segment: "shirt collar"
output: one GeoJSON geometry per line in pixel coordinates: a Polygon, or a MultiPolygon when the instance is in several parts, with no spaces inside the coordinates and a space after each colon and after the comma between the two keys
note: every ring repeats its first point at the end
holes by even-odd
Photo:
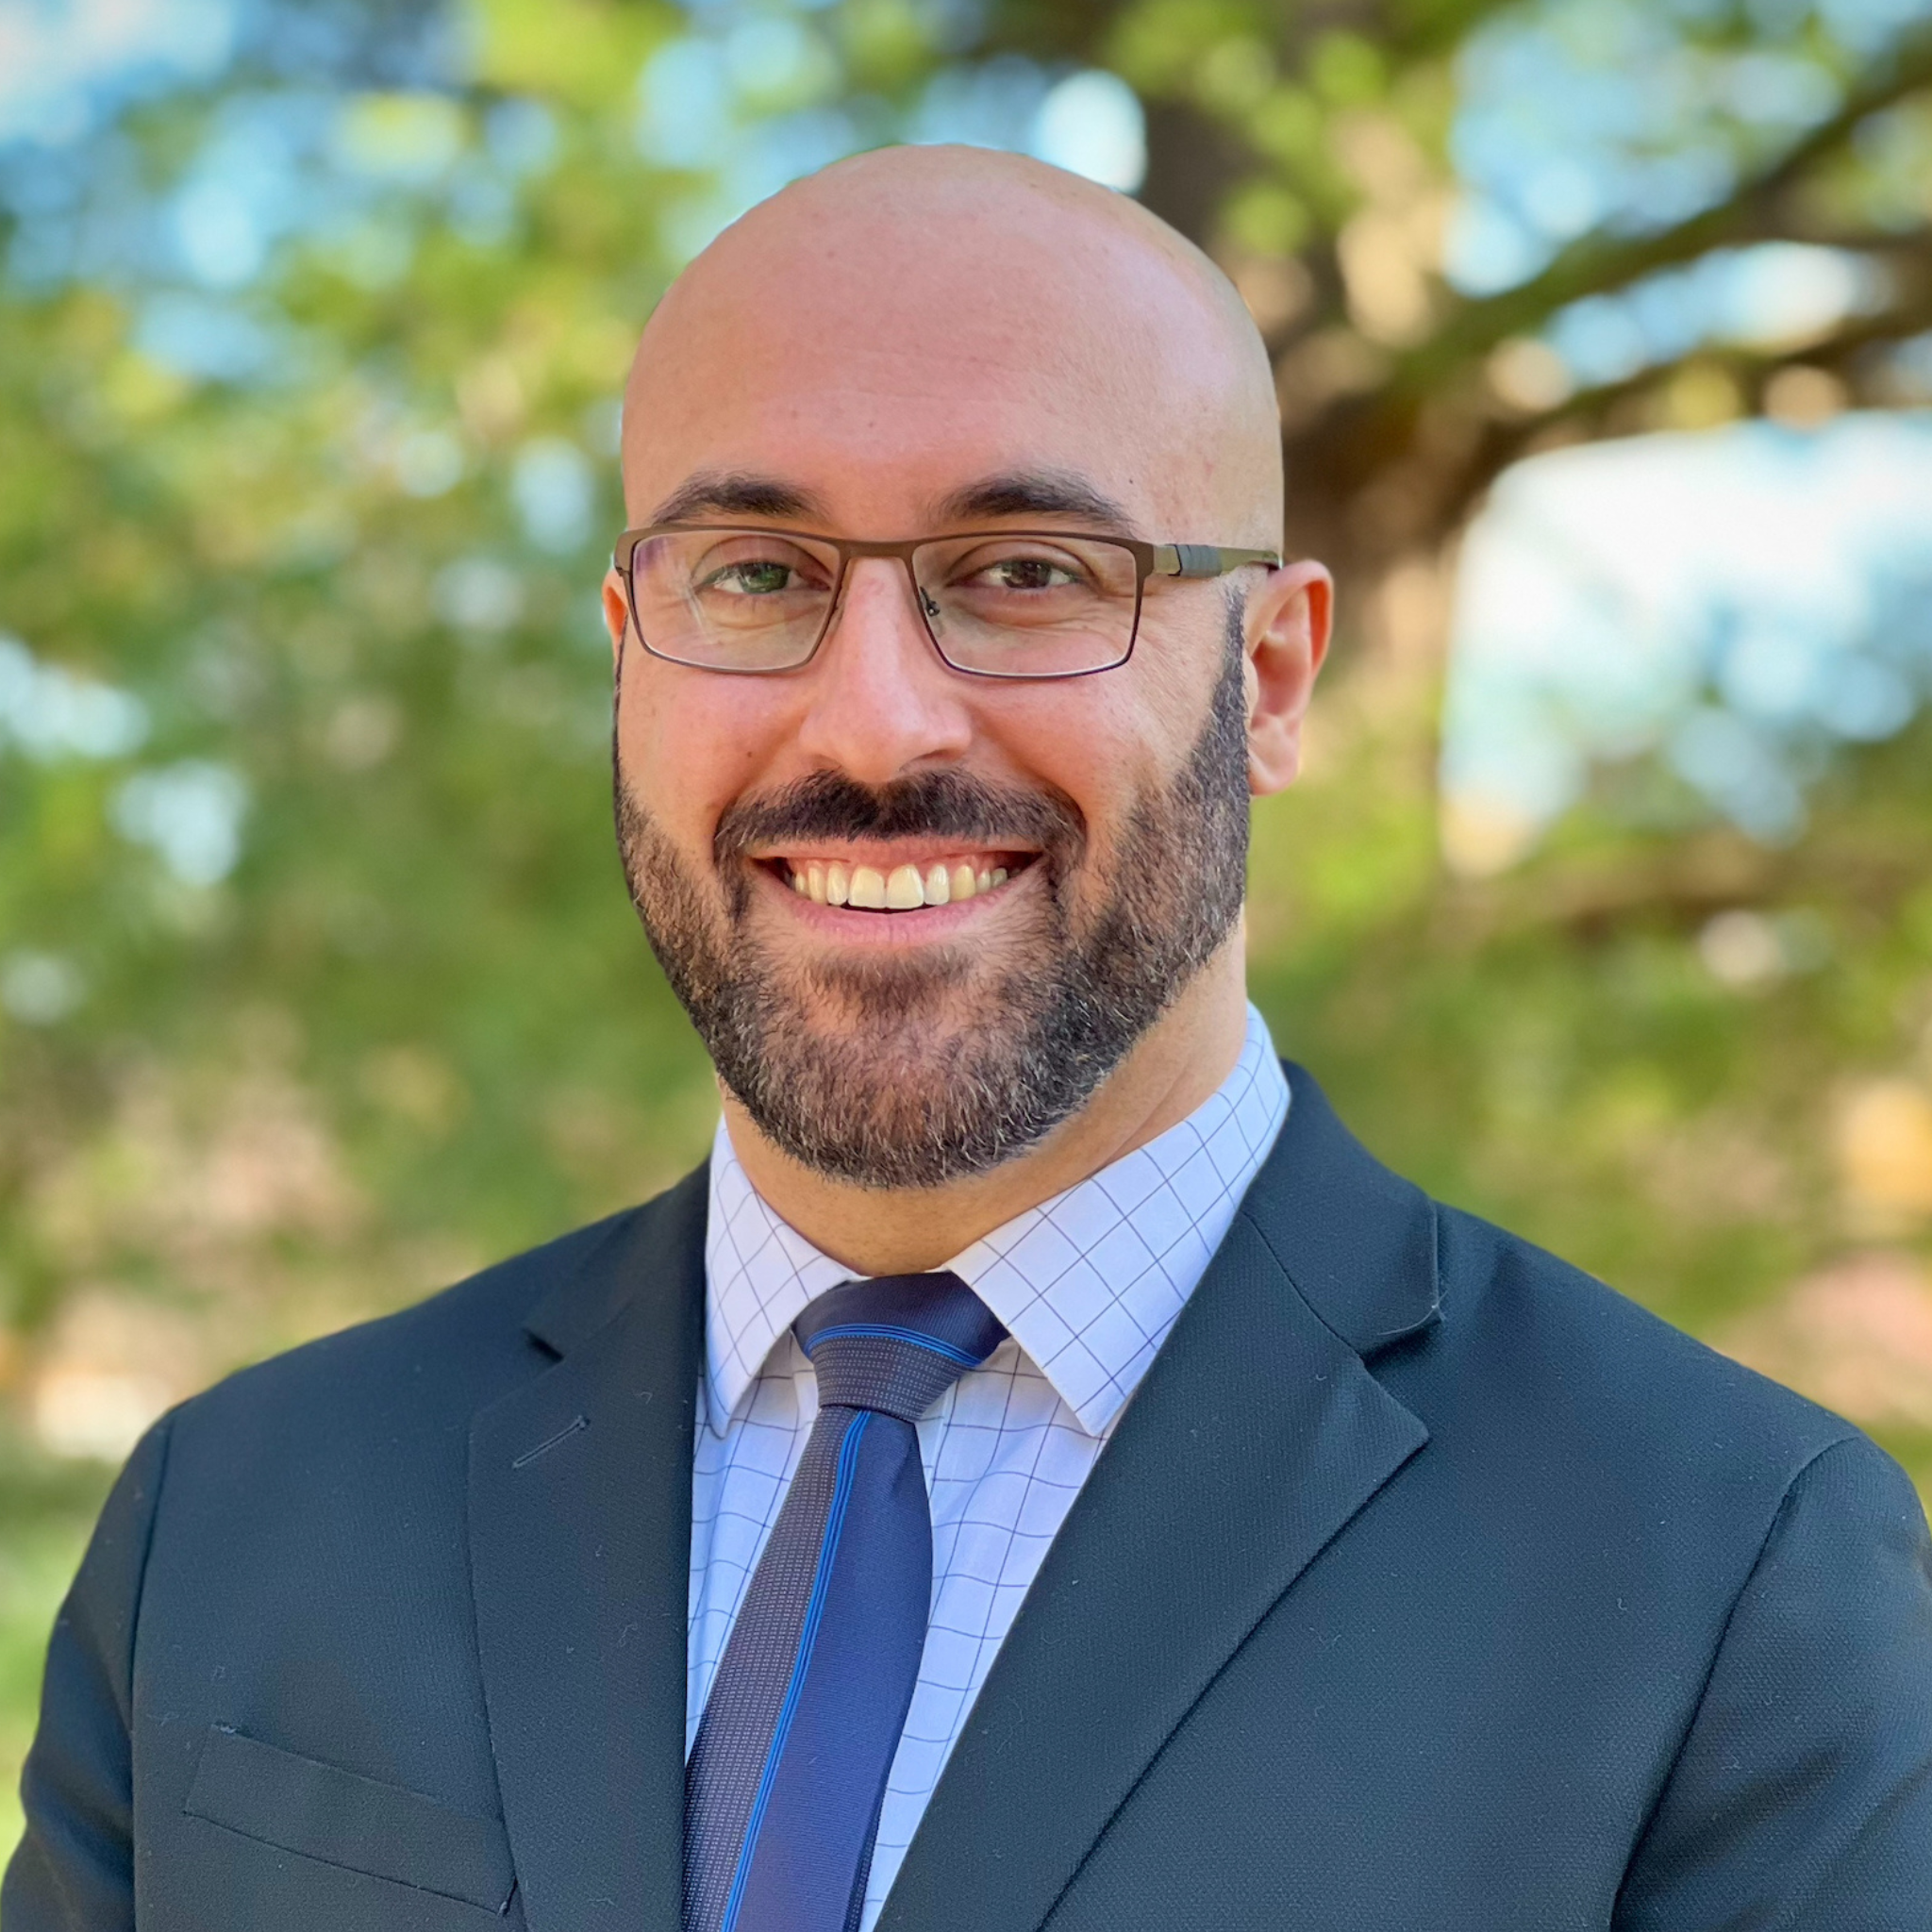
{"type": "MultiPolygon", "coordinates": [[[[1250,1005],[1242,1051],[1227,1079],[1191,1114],[1163,1134],[992,1231],[945,1264],[981,1296],[1091,1435],[1108,1431],[1200,1279],[1286,1118],[1291,1095],[1264,1020],[1250,1005]]],[[[774,1213],[750,1184],[721,1118],[711,1157],[707,1242],[706,1405],[710,1427],[722,1436],[777,1342],[814,1298],[853,1276],[774,1213]]]]}

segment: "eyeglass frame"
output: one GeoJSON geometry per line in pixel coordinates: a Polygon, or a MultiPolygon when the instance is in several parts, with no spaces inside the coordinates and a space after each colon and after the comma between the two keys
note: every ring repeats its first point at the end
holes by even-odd
{"type": "Polygon", "coordinates": [[[1252,565],[1279,568],[1285,559],[1275,551],[1176,542],[1155,543],[1108,533],[1058,529],[1001,528],[941,533],[914,539],[887,541],[856,540],[758,525],[675,522],[625,530],[615,541],[611,566],[623,584],[630,628],[642,650],[661,661],[724,675],[773,676],[802,670],[813,661],[836,622],[852,561],[862,558],[896,558],[901,561],[924,631],[943,664],[958,675],[1002,682],[1061,681],[1116,671],[1129,661],[1137,645],[1146,583],[1154,575],[1198,581],[1210,580],[1252,565]],[[1126,651],[1112,662],[1073,671],[1010,673],[979,670],[954,662],[934,632],[911,562],[915,551],[931,544],[998,537],[1103,542],[1129,553],[1136,565],[1133,614],[1126,651]],[[727,535],[774,536],[833,547],[839,558],[823,625],[808,652],[794,663],[772,667],[714,665],[675,657],[652,645],[644,636],[637,609],[632,563],[636,549],[649,538],[697,531],[727,535]]]}

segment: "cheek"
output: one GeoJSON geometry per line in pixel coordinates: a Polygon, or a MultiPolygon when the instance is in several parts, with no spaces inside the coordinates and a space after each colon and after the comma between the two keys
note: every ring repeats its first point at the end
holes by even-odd
{"type": "Polygon", "coordinates": [[[1045,703],[1012,708],[992,732],[1019,772],[1069,796],[1086,822],[1091,858],[1105,871],[1124,823],[1139,803],[1163,786],[1185,753],[1187,734],[1176,728],[1173,715],[1176,701],[1157,679],[1135,679],[1132,667],[1075,683],[1045,703]]]}
{"type": "Polygon", "coordinates": [[[642,807],[682,844],[707,844],[722,811],[752,787],[767,756],[768,741],[784,735],[768,694],[752,680],[728,679],[664,665],[639,653],[627,657],[620,698],[617,733],[626,783],[642,807]]]}

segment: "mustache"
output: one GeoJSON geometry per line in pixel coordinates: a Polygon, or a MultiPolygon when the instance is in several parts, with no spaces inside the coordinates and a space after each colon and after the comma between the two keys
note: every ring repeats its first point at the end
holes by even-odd
{"type": "Polygon", "coordinates": [[[958,840],[961,844],[1030,846],[1063,863],[1081,849],[1086,838],[1085,819],[1068,796],[1048,786],[1036,790],[999,785],[958,771],[917,773],[874,789],[834,771],[813,774],[768,796],[737,802],[721,816],[713,840],[714,858],[722,865],[758,846],[818,839],[862,841],[926,836],[958,840]]]}

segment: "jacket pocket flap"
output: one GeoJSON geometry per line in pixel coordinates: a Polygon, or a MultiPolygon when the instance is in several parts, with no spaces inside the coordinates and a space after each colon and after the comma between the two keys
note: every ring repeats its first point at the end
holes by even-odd
{"type": "Polygon", "coordinates": [[[451,1808],[421,1794],[282,1750],[219,1725],[208,1735],[184,1808],[189,1813],[281,1849],[501,1912],[507,1904],[515,1880],[502,1823],[451,1808]]]}

